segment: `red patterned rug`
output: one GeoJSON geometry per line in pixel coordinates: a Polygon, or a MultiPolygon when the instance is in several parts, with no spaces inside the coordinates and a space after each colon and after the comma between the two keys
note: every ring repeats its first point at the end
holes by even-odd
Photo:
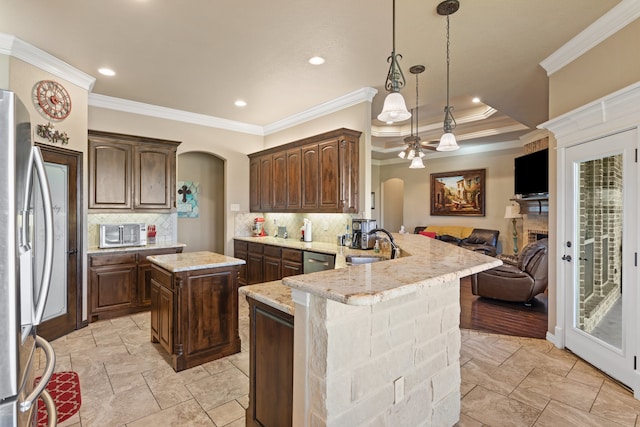
{"type": "MultiPolygon", "coordinates": [[[[81,395],[79,378],[77,372],[67,371],[53,374],[46,388],[55,403],[57,414],[57,422],[60,423],[68,419],[79,411],[81,404],[81,395]]],[[[44,403],[40,397],[38,400],[38,410],[37,419],[38,427],[48,425],[48,414],[44,403]]],[[[40,381],[40,376],[35,381],[36,384],[40,381]]]]}

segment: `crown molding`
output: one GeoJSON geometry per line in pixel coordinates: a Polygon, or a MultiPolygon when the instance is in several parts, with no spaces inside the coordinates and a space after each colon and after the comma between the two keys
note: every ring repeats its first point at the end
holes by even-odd
{"type": "Polygon", "coordinates": [[[264,136],[264,132],[262,126],[228,120],[206,115],[188,112],[129,100],[91,93],[89,96],[89,106],[98,108],[102,108],[153,117],[162,119],[178,121],[203,126],[228,130],[255,135],[264,136]]]}
{"type": "MultiPolygon", "coordinates": [[[[372,136],[377,137],[403,137],[411,134],[411,128],[406,126],[391,126],[387,125],[379,126],[372,125],[371,132],[372,136]]],[[[455,121],[459,124],[470,123],[477,121],[486,120],[497,112],[497,110],[487,105],[486,108],[480,111],[476,109],[466,110],[468,111],[472,111],[472,113],[460,117],[455,121]]],[[[418,134],[442,128],[442,122],[433,123],[419,126],[417,132],[418,134]]]]}
{"type": "MultiPolygon", "coordinates": [[[[461,147],[459,150],[446,152],[429,151],[425,151],[424,161],[441,158],[468,155],[480,153],[485,153],[493,151],[500,151],[523,147],[521,141],[508,141],[506,142],[486,144],[469,147],[461,147]]],[[[372,160],[372,164],[376,166],[383,166],[401,163],[410,163],[409,161],[397,157],[383,160],[376,159],[372,160]]],[[[378,150],[372,149],[372,151],[384,151],[382,150],[378,150]]]]}
{"type": "Polygon", "coordinates": [[[558,148],[569,146],[594,139],[626,129],[640,127],[640,112],[637,107],[640,103],[640,81],[633,84],[599,99],[539,125],[539,129],[547,129],[553,133],[556,139],[558,148]]]}
{"type": "Polygon", "coordinates": [[[12,56],[38,68],[55,76],[65,80],[86,90],[91,91],[95,83],[96,79],[46,52],[10,34],[0,33],[0,54],[12,56]]]}
{"type": "Polygon", "coordinates": [[[366,101],[370,103],[378,90],[371,88],[363,88],[348,94],[268,125],[262,126],[219,118],[211,116],[174,109],[118,98],[93,93],[89,95],[89,106],[108,109],[165,119],[179,121],[192,124],[262,136],[268,135],[305,122],[366,101]]]}
{"type": "Polygon", "coordinates": [[[541,62],[540,64],[547,72],[547,76],[550,76],[582,55],[609,37],[640,17],[640,1],[636,0],[622,0],[621,2],[606,13],[592,24],[569,41],[541,62]]]}
{"type": "Polygon", "coordinates": [[[264,126],[264,134],[269,135],[286,129],[309,121],[341,110],[366,101],[372,103],[373,97],[377,94],[378,90],[370,87],[365,87],[337,98],[311,108],[283,119],[264,126]]]}

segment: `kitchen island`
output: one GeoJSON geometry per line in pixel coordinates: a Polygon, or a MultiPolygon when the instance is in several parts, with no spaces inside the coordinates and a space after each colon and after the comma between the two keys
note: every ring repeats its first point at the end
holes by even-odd
{"type": "Polygon", "coordinates": [[[151,256],[147,258],[151,263],[151,341],[160,343],[170,357],[170,363],[176,372],[213,360],[239,352],[241,345],[238,330],[238,305],[237,300],[239,268],[245,261],[211,252],[186,253],[151,256]]]}
{"type": "MultiPolygon", "coordinates": [[[[436,425],[452,426],[460,419],[460,365],[459,294],[460,278],[500,265],[500,260],[419,235],[393,234],[402,251],[402,257],[398,259],[285,278],[280,283],[272,284],[270,290],[280,297],[269,299],[269,290],[243,286],[241,292],[275,309],[283,309],[281,286],[290,287],[293,303],[293,336],[292,425],[300,426],[317,425],[335,426],[350,425],[436,425]]],[[[247,422],[257,414],[247,412],[247,422]]],[[[261,405],[250,400],[250,409],[261,405]]]]}

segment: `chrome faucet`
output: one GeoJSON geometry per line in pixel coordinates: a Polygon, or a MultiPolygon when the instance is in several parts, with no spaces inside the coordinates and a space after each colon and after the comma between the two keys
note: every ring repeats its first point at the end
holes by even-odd
{"type": "Polygon", "coordinates": [[[399,258],[400,254],[400,249],[396,243],[391,233],[388,231],[382,228],[375,228],[368,232],[369,235],[374,235],[379,232],[385,233],[388,238],[391,245],[391,257],[389,258],[394,259],[399,258]]]}

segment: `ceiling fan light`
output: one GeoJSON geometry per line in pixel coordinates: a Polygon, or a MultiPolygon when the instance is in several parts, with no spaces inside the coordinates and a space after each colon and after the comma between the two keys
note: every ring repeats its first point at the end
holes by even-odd
{"type": "Polygon", "coordinates": [[[421,149],[419,152],[419,157],[422,158],[426,155],[424,153],[421,149]]]}
{"type": "Polygon", "coordinates": [[[413,158],[410,166],[409,167],[409,168],[414,169],[421,168],[425,168],[422,158],[419,156],[413,158]]]}
{"type": "Polygon", "coordinates": [[[450,132],[447,132],[442,135],[439,144],[436,148],[437,151],[454,151],[460,148],[457,143],[454,134],[450,132]]]}
{"type": "Polygon", "coordinates": [[[414,149],[411,149],[408,154],[407,157],[408,160],[413,160],[411,159],[415,158],[415,154],[416,154],[414,149]]]}
{"type": "Polygon", "coordinates": [[[407,109],[405,101],[401,94],[398,92],[390,92],[385,99],[382,112],[377,116],[378,120],[385,122],[398,122],[406,120],[411,117],[411,113],[407,109]]]}
{"type": "Polygon", "coordinates": [[[404,159],[406,156],[406,152],[404,150],[400,152],[399,151],[398,156],[399,158],[404,159]]]}

